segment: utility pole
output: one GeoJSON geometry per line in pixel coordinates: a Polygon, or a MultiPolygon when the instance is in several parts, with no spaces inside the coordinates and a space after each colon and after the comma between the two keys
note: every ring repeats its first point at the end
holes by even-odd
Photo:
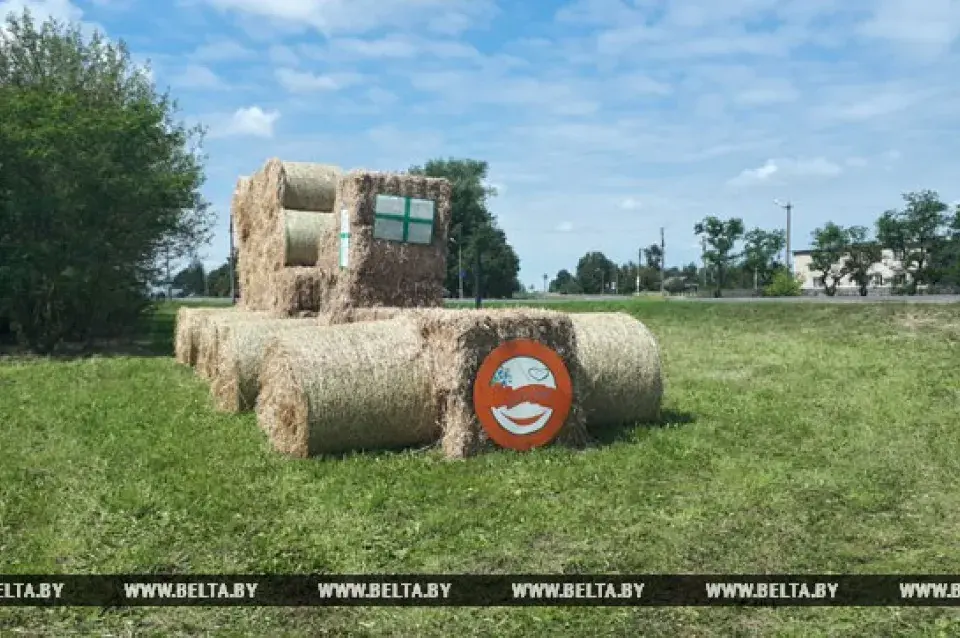
{"type": "Polygon", "coordinates": [[[548,285],[548,281],[549,277],[548,274],[543,274],[543,291],[545,295],[547,292],[548,285]]]}
{"type": "Polygon", "coordinates": [[[641,282],[640,271],[642,267],[643,260],[642,255],[642,249],[639,249],[638,252],[637,273],[636,280],[636,292],[638,296],[641,291],[641,282]]]}
{"type": "Polygon", "coordinates": [[[708,286],[708,275],[706,255],[706,238],[701,236],[701,255],[703,275],[703,286],[705,290],[708,286]]]}
{"type": "Polygon", "coordinates": [[[791,202],[787,201],[785,204],[778,199],[774,199],[774,203],[786,211],[786,229],[785,264],[792,275],[793,271],[792,258],[791,249],[791,215],[793,206],[791,202]]]}
{"type": "Polygon", "coordinates": [[[600,295],[604,294],[605,286],[605,273],[603,269],[600,269],[601,279],[601,286],[600,295]]]}
{"type": "Polygon", "coordinates": [[[661,286],[660,284],[661,291],[661,295],[664,295],[665,291],[665,242],[664,229],[663,227],[660,228],[661,242],[661,257],[660,262],[661,286]]]}
{"type": "Polygon", "coordinates": [[[167,299],[168,301],[172,299],[172,282],[170,274],[170,253],[169,244],[165,248],[165,264],[167,291],[167,299]]]}
{"type": "Polygon", "coordinates": [[[479,310],[482,306],[481,281],[481,272],[482,264],[480,247],[478,243],[475,261],[475,281],[474,285],[475,289],[475,306],[479,310]]]}
{"type": "Polygon", "coordinates": [[[462,299],[464,298],[464,274],[462,262],[462,245],[460,241],[457,242],[458,248],[458,266],[459,294],[459,298],[462,299]]]}
{"type": "Polygon", "coordinates": [[[462,229],[458,238],[450,237],[449,241],[456,244],[458,248],[458,295],[461,300],[464,298],[464,273],[462,261],[462,229]]]}

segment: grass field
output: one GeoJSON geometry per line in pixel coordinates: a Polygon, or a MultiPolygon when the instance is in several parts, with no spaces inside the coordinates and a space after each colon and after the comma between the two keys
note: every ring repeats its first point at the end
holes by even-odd
{"type": "MultiPolygon", "coordinates": [[[[212,412],[206,385],[170,357],[171,307],[157,315],[148,331],[153,347],[143,356],[110,356],[73,360],[0,360],[0,573],[316,572],[859,573],[908,572],[960,573],[960,306],[627,303],[577,304],[576,311],[625,309],[644,320],[660,339],[665,366],[667,420],[663,427],[635,427],[587,452],[553,449],[526,454],[498,453],[462,462],[445,462],[432,452],[367,454],[334,460],[287,461],[271,452],[252,415],[226,416],[212,412]]],[[[639,609],[389,609],[385,608],[37,610],[0,607],[0,635],[307,635],[795,636],[960,635],[960,612],[943,609],[846,608],[834,609],[643,608],[639,609]]]]}

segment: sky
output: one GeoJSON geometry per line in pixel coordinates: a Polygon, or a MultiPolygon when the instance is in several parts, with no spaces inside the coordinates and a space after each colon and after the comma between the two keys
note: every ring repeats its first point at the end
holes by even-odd
{"type": "Polygon", "coordinates": [[[793,203],[792,249],[808,248],[812,230],[828,221],[871,226],[882,211],[900,206],[904,191],[936,189],[947,203],[960,200],[960,154],[950,141],[960,139],[960,46],[960,0],[174,0],[0,0],[0,15],[28,6],[36,17],[53,16],[125,41],[137,63],[149,63],[154,82],[177,98],[182,121],[206,125],[207,182],[203,192],[218,214],[214,240],[200,255],[210,268],[222,264],[228,255],[229,201],[238,176],[252,174],[270,157],[384,171],[400,171],[439,156],[487,160],[498,195],[488,203],[521,259],[521,283],[541,287],[543,275],[574,267],[584,252],[598,250],[617,262],[629,261],[665,231],[667,264],[680,266],[701,257],[693,225],[707,215],[742,218],[748,228],[784,228],[786,214],[773,200],[793,203]]]}

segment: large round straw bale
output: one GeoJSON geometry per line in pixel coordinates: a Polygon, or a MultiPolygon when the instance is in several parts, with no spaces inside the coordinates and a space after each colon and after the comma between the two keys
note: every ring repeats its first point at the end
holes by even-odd
{"type": "Polygon", "coordinates": [[[586,413],[587,429],[593,433],[602,428],[658,420],[663,392],[663,384],[659,349],[656,339],[643,323],[624,313],[572,313],[570,316],[573,324],[579,358],[583,371],[584,384],[583,405],[586,413]]]}
{"type": "Polygon", "coordinates": [[[284,209],[283,214],[285,222],[285,266],[315,266],[318,258],[318,247],[321,236],[325,231],[334,229],[335,225],[333,213],[323,213],[284,209]]]}
{"type": "Polygon", "coordinates": [[[431,443],[439,438],[439,429],[431,394],[430,367],[424,356],[420,332],[415,323],[402,317],[390,320],[355,323],[319,329],[307,340],[298,333],[278,334],[266,350],[260,376],[261,387],[256,409],[260,425],[269,435],[276,449],[290,456],[299,457],[364,449],[393,448],[431,443]]]}
{"type": "Polygon", "coordinates": [[[199,376],[205,379],[212,379],[217,360],[218,335],[217,331],[220,326],[231,323],[265,319],[267,314],[260,312],[254,312],[236,309],[228,313],[205,315],[199,320],[196,331],[197,350],[196,363],[196,370],[199,376]]]}
{"type": "Polygon", "coordinates": [[[226,309],[222,308],[197,307],[179,307],[177,315],[174,340],[175,357],[176,361],[185,365],[193,366],[197,364],[199,349],[199,337],[198,332],[202,319],[215,315],[235,312],[233,308],[226,309]]]}
{"type": "Polygon", "coordinates": [[[216,409],[229,412],[239,412],[253,409],[259,390],[260,371],[265,348],[272,338],[283,332],[296,331],[301,339],[312,339],[311,331],[321,330],[318,320],[314,319],[275,319],[235,322],[222,325],[217,328],[217,360],[211,384],[211,391],[216,409]]]}
{"type": "Polygon", "coordinates": [[[311,163],[270,160],[281,163],[279,175],[280,204],[283,208],[305,211],[315,211],[328,212],[333,210],[338,181],[343,171],[338,166],[311,163]]]}

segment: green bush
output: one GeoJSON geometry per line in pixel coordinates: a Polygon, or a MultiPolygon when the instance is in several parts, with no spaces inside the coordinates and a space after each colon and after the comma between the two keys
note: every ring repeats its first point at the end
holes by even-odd
{"type": "Polygon", "coordinates": [[[763,291],[763,295],[767,297],[776,297],[797,296],[801,296],[802,287],[800,279],[793,276],[786,270],[780,270],[774,274],[770,284],[764,287],[763,291]]]}

